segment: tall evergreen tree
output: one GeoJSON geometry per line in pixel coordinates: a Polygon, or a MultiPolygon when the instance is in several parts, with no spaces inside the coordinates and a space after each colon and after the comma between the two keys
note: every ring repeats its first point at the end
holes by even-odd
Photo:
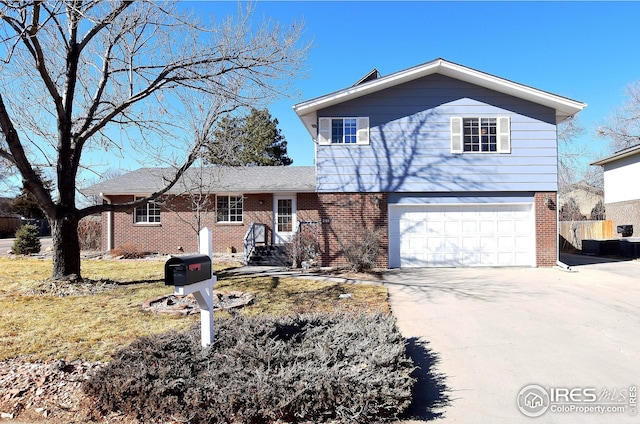
{"type": "MultiPolygon", "coordinates": [[[[23,186],[20,193],[13,202],[12,207],[13,212],[26,218],[33,219],[45,219],[46,216],[35,196],[23,186]]],[[[44,177],[42,170],[36,168],[35,172],[42,181],[47,192],[50,193],[53,191],[53,181],[44,177]]]]}
{"type": "Polygon", "coordinates": [[[226,117],[221,120],[211,142],[206,146],[205,159],[207,163],[232,166],[269,166],[290,165],[293,161],[287,154],[287,142],[278,127],[278,120],[272,117],[268,110],[252,108],[248,115],[237,117],[226,117]]]}

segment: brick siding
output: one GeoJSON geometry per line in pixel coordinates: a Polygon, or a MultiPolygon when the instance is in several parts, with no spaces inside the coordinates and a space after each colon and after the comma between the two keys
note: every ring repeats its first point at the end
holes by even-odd
{"type": "MultiPolygon", "coordinates": [[[[375,265],[382,268],[388,267],[388,194],[381,193],[298,193],[297,198],[297,221],[318,222],[318,235],[321,252],[320,265],[337,267],[347,265],[343,252],[343,246],[359,239],[365,231],[380,229],[380,251],[375,265]],[[379,199],[379,204],[375,205],[375,199],[379,199]]],[[[191,253],[197,251],[197,237],[195,228],[195,216],[187,199],[176,198],[161,208],[161,224],[134,224],[134,211],[113,213],[113,239],[115,248],[129,242],[144,251],[165,254],[191,253]]],[[[244,236],[251,222],[267,224],[267,240],[272,240],[273,224],[273,196],[269,194],[250,194],[244,196],[244,214],[242,223],[216,223],[213,202],[210,210],[202,214],[202,225],[212,229],[214,252],[226,252],[228,248],[242,253],[244,236]]],[[[536,266],[555,266],[557,258],[556,192],[551,192],[535,193],[536,266]],[[546,197],[550,199],[549,204],[545,205],[546,197]]],[[[103,217],[103,246],[107,247],[107,213],[103,217]]],[[[133,200],[133,196],[111,196],[113,203],[133,200]]]]}
{"type": "Polygon", "coordinates": [[[540,267],[546,267],[555,266],[557,261],[557,244],[558,240],[556,204],[557,198],[555,192],[540,192],[535,194],[534,200],[535,216],[536,242],[536,265],[540,267]],[[545,199],[549,199],[547,203],[545,205],[545,199]]]}
{"type": "Polygon", "coordinates": [[[617,233],[617,226],[622,225],[633,225],[633,236],[637,237],[640,236],[640,200],[629,201],[610,203],[605,204],[605,211],[606,219],[613,221],[613,227],[614,237],[623,237],[617,233]]]}
{"type": "Polygon", "coordinates": [[[347,245],[362,238],[363,232],[381,229],[380,236],[380,249],[376,264],[377,267],[388,268],[388,216],[387,211],[388,197],[386,193],[318,193],[319,207],[318,211],[320,220],[321,235],[320,242],[322,252],[322,264],[326,266],[343,266],[348,264],[343,255],[343,246],[347,245]],[[374,203],[376,198],[380,200],[378,206],[374,203]]]}
{"type": "MultiPolygon", "coordinates": [[[[161,207],[161,216],[159,224],[134,224],[134,210],[113,213],[113,246],[117,247],[130,242],[143,251],[164,254],[194,253],[198,251],[196,214],[192,210],[191,202],[185,198],[174,198],[161,207]]],[[[271,194],[244,195],[243,214],[243,223],[216,223],[215,206],[213,196],[208,209],[200,214],[201,226],[212,229],[213,247],[214,252],[226,252],[229,247],[238,252],[243,252],[243,239],[249,225],[254,222],[267,224],[269,235],[271,230],[273,198],[271,194]]],[[[103,247],[107,247],[107,213],[103,213],[103,247]]],[[[113,203],[133,200],[133,196],[111,196],[113,203]]]]}

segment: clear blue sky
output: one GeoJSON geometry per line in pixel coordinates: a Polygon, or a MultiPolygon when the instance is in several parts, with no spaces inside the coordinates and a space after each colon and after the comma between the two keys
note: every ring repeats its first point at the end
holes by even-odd
{"type": "MultiPolygon", "coordinates": [[[[313,143],[291,107],[296,103],[350,86],[375,67],[385,75],[441,57],[453,62],[587,103],[588,107],[580,115],[580,121],[588,131],[578,140],[599,156],[605,153],[606,142],[595,136],[594,126],[624,102],[624,87],[640,78],[640,2],[498,2],[418,1],[396,2],[368,1],[339,2],[293,1],[257,1],[256,17],[268,16],[283,23],[303,19],[306,25],[306,35],[314,44],[307,62],[308,78],[300,80],[296,86],[302,96],[269,105],[270,112],[279,120],[280,127],[288,142],[288,151],[295,165],[313,165],[313,143]]],[[[196,1],[184,3],[199,13],[218,15],[238,10],[236,1],[217,2],[196,1]]]]}

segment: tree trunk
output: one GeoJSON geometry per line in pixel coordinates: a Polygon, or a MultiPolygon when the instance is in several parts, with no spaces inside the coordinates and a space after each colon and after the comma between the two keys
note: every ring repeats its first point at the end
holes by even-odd
{"type": "Polygon", "coordinates": [[[54,219],[50,219],[52,233],[53,247],[53,266],[52,279],[57,280],[81,280],[80,257],[80,249],[78,233],[78,223],[79,221],[77,211],[69,212],[57,213],[54,219]]]}

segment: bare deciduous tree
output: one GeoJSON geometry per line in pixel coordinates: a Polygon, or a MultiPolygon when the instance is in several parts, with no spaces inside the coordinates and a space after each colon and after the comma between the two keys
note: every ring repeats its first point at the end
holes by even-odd
{"type": "Polygon", "coordinates": [[[629,85],[626,89],[627,100],[621,107],[615,110],[605,123],[597,128],[598,135],[609,140],[612,151],[618,151],[635,145],[640,144],[640,81],[629,85]]]}
{"type": "Polygon", "coordinates": [[[54,249],[52,278],[80,277],[80,253],[78,239],[78,222],[82,217],[99,212],[129,209],[161,196],[169,190],[196,158],[201,147],[211,135],[220,116],[236,109],[255,105],[288,92],[304,60],[307,46],[300,46],[302,26],[295,24],[284,26],[270,22],[253,25],[251,9],[239,9],[238,17],[204,24],[182,10],[185,4],[150,1],[38,0],[18,2],[0,0],[0,46],[0,133],[0,156],[20,173],[26,189],[34,195],[51,223],[54,249]],[[101,149],[126,157],[137,156],[154,164],[171,163],[175,168],[175,174],[166,180],[166,186],[144,199],[121,204],[105,204],[79,208],[76,204],[76,187],[79,172],[85,164],[87,153],[101,149]],[[51,195],[37,172],[38,168],[53,169],[55,190],[51,195]]]}
{"type": "Polygon", "coordinates": [[[210,188],[219,180],[219,169],[205,166],[201,158],[197,164],[191,167],[189,171],[183,175],[178,184],[180,195],[168,195],[158,199],[158,202],[167,209],[174,212],[176,217],[193,231],[195,237],[198,237],[198,244],[200,230],[204,227],[204,223],[210,213],[215,213],[215,195],[210,192],[210,188]],[[180,213],[180,209],[186,207],[189,213],[180,213]]]}
{"type": "Polygon", "coordinates": [[[581,161],[585,154],[585,149],[578,147],[574,140],[584,132],[583,128],[576,117],[573,117],[558,126],[559,154],[559,167],[558,171],[559,187],[560,192],[565,187],[578,182],[584,166],[581,161]]]}
{"type": "Polygon", "coordinates": [[[583,134],[585,130],[577,117],[574,117],[558,126],[559,154],[559,165],[558,174],[559,192],[563,194],[575,184],[582,182],[593,187],[603,188],[603,184],[602,171],[600,167],[590,167],[588,158],[593,156],[594,152],[590,150],[587,146],[582,146],[575,140],[583,134]]]}

